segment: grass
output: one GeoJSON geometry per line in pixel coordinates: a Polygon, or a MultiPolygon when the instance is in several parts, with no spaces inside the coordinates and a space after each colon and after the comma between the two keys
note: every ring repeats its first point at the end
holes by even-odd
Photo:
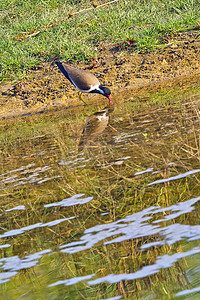
{"type": "Polygon", "coordinates": [[[182,30],[186,30],[197,26],[197,22],[199,18],[199,1],[181,0],[174,0],[160,1],[156,0],[146,1],[130,1],[122,0],[108,6],[98,7],[98,5],[108,1],[96,1],[97,8],[92,7],[92,1],[61,0],[57,1],[53,0],[35,1],[29,0],[25,1],[19,0],[2,0],[0,6],[0,54],[1,58],[0,65],[0,77],[2,81],[7,80],[13,80],[22,77],[26,75],[27,70],[42,62],[51,60],[56,57],[65,60],[81,60],[85,61],[99,54],[102,49],[107,46],[111,47],[129,40],[131,41],[131,47],[132,51],[142,51],[153,50],[166,43],[165,36],[170,35],[182,30]],[[84,11],[73,16],[71,14],[90,7],[94,9],[88,11],[84,11]]]}

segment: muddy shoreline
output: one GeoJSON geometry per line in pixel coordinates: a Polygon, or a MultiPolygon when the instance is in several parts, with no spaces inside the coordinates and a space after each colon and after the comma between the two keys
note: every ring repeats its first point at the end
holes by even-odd
{"type": "MultiPolygon", "coordinates": [[[[102,84],[106,85],[111,88],[113,102],[117,103],[121,101],[126,101],[126,94],[129,93],[129,100],[133,101],[149,92],[173,86],[186,86],[193,83],[197,84],[200,83],[200,38],[199,31],[181,33],[168,40],[168,44],[163,48],[154,52],[142,53],[136,53],[130,48],[125,50],[114,47],[103,46],[101,51],[98,55],[96,63],[91,62],[91,65],[75,64],[78,67],[85,69],[89,68],[99,79],[102,84]],[[130,99],[130,91],[133,95],[130,99]]],[[[47,62],[28,72],[27,77],[13,84],[8,83],[1,85],[0,98],[0,118],[5,118],[20,115],[38,112],[42,110],[50,110],[60,108],[82,105],[79,100],[75,89],[65,78],[60,72],[54,62],[47,62]]],[[[97,95],[84,95],[84,97],[89,104],[97,103],[105,105],[106,98],[97,95]]]]}

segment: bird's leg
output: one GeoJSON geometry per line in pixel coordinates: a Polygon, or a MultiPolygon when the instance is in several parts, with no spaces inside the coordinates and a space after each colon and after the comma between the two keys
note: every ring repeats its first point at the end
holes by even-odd
{"type": "Polygon", "coordinates": [[[86,105],[88,104],[83,100],[82,95],[82,94],[79,90],[78,92],[78,96],[81,101],[86,105]]]}

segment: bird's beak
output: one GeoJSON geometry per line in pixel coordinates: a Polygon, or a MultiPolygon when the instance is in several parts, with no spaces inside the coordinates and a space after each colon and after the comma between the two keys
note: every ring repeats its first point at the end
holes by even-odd
{"type": "Polygon", "coordinates": [[[109,95],[107,95],[107,97],[109,100],[109,104],[113,104],[112,103],[111,99],[109,95]]]}

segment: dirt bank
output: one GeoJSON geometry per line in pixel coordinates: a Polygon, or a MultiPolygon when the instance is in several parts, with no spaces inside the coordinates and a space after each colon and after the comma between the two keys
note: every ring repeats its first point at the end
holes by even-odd
{"type": "MultiPolygon", "coordinates": [[[[126,50],[119,46],[113,47],[102,45],[97,62],[91,62],[91,66],[79,64],[75,66],[85,69],[88,68],[100,79],[101,83],[109,86],[112,92],[112,96],[113,102],[124,101],[128,92],[130,95],[130,89],[133,90],[132,99],[152,89],[175,85],[185,85],[191,82],[200,82],[200,36],[199,32],[193,32],[181,33],[174,37],[166,40],[166,46],[159,51],[146,53],[135,53],[131,47],[126,50]]],[[[77,96],[76,90],[64,77],[53,62],[42,64],[33,70],[28,71],[28,77],[14,84],[5,84],[1,86],[0,99],[0,117],[7,117],[61,106],[80,105],[81,103],[77,96]]],[[[106,98],[99,95],[92,95],[84,96],[88,103],[98,102],[105,104],[106,98]]]]}

